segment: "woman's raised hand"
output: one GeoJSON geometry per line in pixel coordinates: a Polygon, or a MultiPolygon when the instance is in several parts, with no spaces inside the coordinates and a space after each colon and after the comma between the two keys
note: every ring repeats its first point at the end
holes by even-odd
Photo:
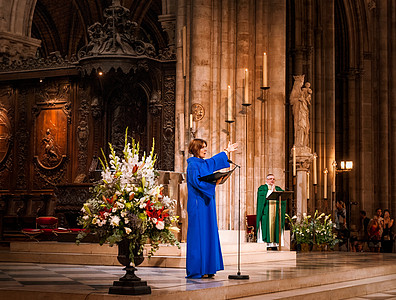
{"type": "Polygon", "coordinates": [[[230,142],[229,141],[227,148],[224,149],[225,151],[229,153],[234,151],[237,150],[238,146],[238,144],[237,143],[233,143],[233,144],[230,142]]]}

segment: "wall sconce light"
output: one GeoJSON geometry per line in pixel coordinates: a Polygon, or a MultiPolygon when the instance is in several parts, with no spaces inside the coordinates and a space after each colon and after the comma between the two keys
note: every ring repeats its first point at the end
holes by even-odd
{"type": "Polygon", "coordinates": [[[340,169],[336,170],[339,172],[344,172],[351,171],[353,168],[353,161],[341,161],[340,164],[340,169]]]}

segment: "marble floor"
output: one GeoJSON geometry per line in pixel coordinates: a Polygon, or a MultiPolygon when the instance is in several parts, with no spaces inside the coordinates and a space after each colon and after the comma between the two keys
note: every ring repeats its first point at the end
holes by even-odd
{"type": "MultiPolygon", "coordinates": [[[[186,296],[176,297],[180,299],[229,299],[233,298],[254,299],[279,299],[287,295],[282,290],[282,283],[290,280],[287,286],[291,291],[300,288],[310,288],[304,281],[318,281],[319,285],[322,281],[327,284],[326,280],[333,284],[344,284],[349,280],[361,279],[371,281],[366,277],[359,278],[362,272],[372,272],[372,277],[380,278],[388,276],[395,283],[394,288],[390,288],[350,299],[396,299],[396,254],[349,253],[343,252],[331,252],[327,253],[305,253],[297,255],[297,260],[284,261],[258,264],[246,264],[241,266],[241,273],[249,275],[249,280],[228,280],[228,275],[237,273],[237,266],[229,266],[223,271],[218,272],[214,279],[185,279],[185,269],[166,268],[138,267],[137,275],[148,283],[152,290],[152,294],[141,298],[155,298],[168,299],[167,295],[184,292],[190,293],[186,296]],[[387,275],[373,272],[379,266],[388,267],[387,275]],[[219,291],[213,295],[206,291],[219,291]],[[292,283],[300,279],[300,283],[292,283]],[[229,293],[231,289],[235,289],[233,293],[229,293]],[[263,289],[264,284],[269,286],[263,289]],[[345,281],[341,278],[345,275],[345,281]]],[[[0,262],[0,299],[7,299],[12,296],[12,299],[38,299],[42,297],[31,298],[35,294],[45,293],[52,296],[46,299],[105,299],[110,285],[124,275],[123,267],[105,266],[100,266],[99,261],[97,266],[81,265],[52,264],[0,262]],[[94,294],[102,297],[94,298],[94,294]]],[[[333,297],[332,299],[348,298],[347,291],[343,297],[333,297]]]]}

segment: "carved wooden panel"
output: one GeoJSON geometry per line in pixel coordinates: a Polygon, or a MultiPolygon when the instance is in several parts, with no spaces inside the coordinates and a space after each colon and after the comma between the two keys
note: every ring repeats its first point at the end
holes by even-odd
{"type": "Polygon", "coordinates": [[[108,129],[110,136],[110,140],[116,150],[121,152],[124,146],[125,129],[128,127],[128,136],[133,138],[140,143],[140,148],[144,151],[148,151],[147,146],[147,96],[137,83],[130,82],[128,78],[124,78],[119,81],[117,86],[110,95],[108,99],[109,105],[109,109],[108,113],[109,117],[108,129]]]}
{"type": "Polygon", "coordinates": [[[10,173],[12,169],[13,153],[13,137],[12,130],[13,132],[12,124],[14,120],[14,110],[12,104],[15,94],[13,89],[7,86],[0,89],[0,190],[6,191],[10,189],[10,180],[11,178],[10,173]]]}
{"type": "Polygon", "coordinates": [[[164,83],[163,111],[162,135],[163,135],[162,149],[161,154],[162,152],[161,169],[164,170],[174,170],[174,160],[175,138],[175,94],[176,76],[165,76],[164,83]]]}
{"type": "Polygon", "coordinates": [[[28,123],[27,109],[28,105],[28,87],[24,87],[20,89],[17,104],[18,102],[17,109],[18,113],[17,117],[16,126],[17,127],[15,137],[16,135],[16,153],[17,159],[16,174],[16,190],[26,190],[28,187],[28,162],[27,160],[29,152],[29,131],[30,127],[28,123]]]}
{"type": "Polygon", "coordinates": [[[59,166],[62,162],[67,153],[67,118],[62,109],[46,109],[41,111],[36,120],[36,130],[35,135],[36,139],[35,144],[35,154],[37,158],[37,161],[41,168],[46,169],[53,169],[59,166]]]}
{"type": "Polygon", "coordinates": [[[33,161],[34,167],[34,179],[33,181],[34,189],[51,189],[55,185],[63,182],[67,170],[68,144],[68,125],[71,120],[70,84],[67,81],[59,80],[49,80],[35,90],[35,105],[32,110],[34,117],[34,157],[33,161]]]}
{"type": "Polygon", "coordinates": [[[79,90],[80,100],[80,104],[78,110],[78,122],[76,130],[77,136],[77,142],[78,148],[77,159],[78,163],[77,168],[77,176],[82,176],[87,174],[88,154],[89,128],[88,123],[89,125],[90,103],[90,98],[87,90],[81,89],[79,90]]]}

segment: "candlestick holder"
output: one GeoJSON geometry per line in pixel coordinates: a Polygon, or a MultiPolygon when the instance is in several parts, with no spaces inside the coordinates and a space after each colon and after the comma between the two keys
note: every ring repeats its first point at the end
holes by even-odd
{"type": "Polygon", "coordinates": [[[265,101],[267,101],[268,97],[268,90],[271,88],[268,86],[263,86],[259,88],[262,90],[262,94],[260,98],[259,96],[257,99],[264,102],[265,101]]]}
{"type": "Polygon", "coordinates": [[[195,140],[197,131],[197,126],[196,121],[193,121],[190,128],[190,134],[193,140],[194,138],[195,140]]]}

